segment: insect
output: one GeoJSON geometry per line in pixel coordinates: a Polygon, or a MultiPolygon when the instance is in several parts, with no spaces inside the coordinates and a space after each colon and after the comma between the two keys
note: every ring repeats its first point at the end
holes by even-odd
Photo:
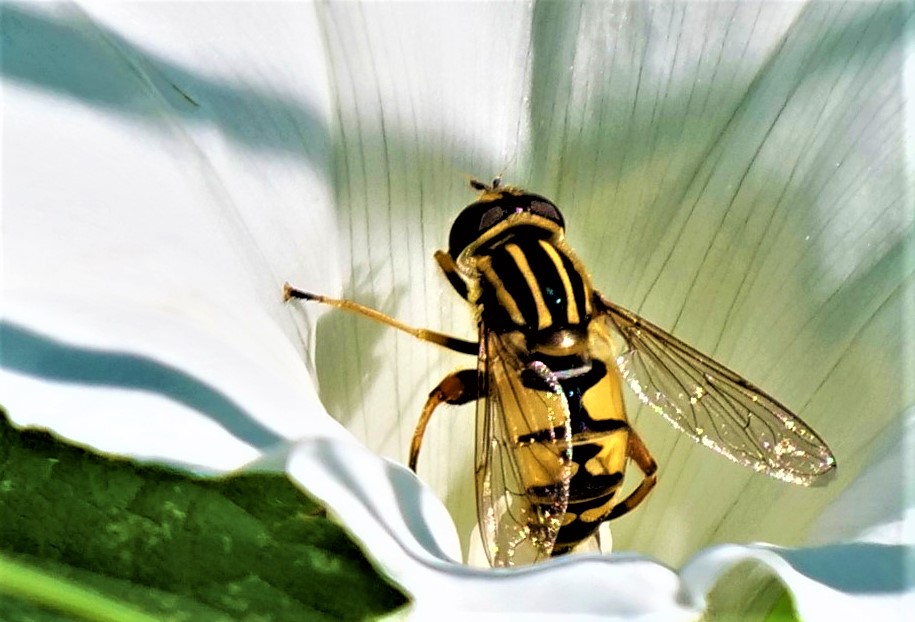
{"type": "Polygon", "coordinates": [[[740,464],[786,482],[808,486],[834,471],[837,462],[822,438],[783,405],[735,373],[640,316],[613,303],[596,291],[584,266],[565,241],[565,222],[557,206],[545,198],[501,183],[499,177],[489,185],[475,180],[470,183],[481,195],[458,215],[450,231],[448,251],[437,251],[434,257],[451,286],[477,310],[479,341],[474,342],[407,325],[358,303],[324,297],[284,285],[285,297],[312,300],[361,314],[430,342],[477,357],[477,366],[449,374],[431,391],[413,435],[408,466],[415,471],[424,433],[435,410],[442,404],[477,403],[475,472],[478,518],[486,552],[493,566],[524,564],[567,553],[595,535],[601,523],[625,515],[641,503],[656,484],[658,465],[626,416],[621,387],[625,381],[641,401],[695,441],[740,464]],[[630,459],[642,473],[642,480],[622,499],[623,474],[630,459]]]}

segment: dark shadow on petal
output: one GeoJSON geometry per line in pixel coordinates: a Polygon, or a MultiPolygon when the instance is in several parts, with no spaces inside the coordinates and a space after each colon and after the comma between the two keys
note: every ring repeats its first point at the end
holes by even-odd
{"type": "Polygon", "coordinates": [[[65,343],[9,322],[1,322],[0,327],[0,366],[10,371],[49,381],[141,391],[165,397],[199,412],[223,426],[227,431],[241,440],[261,449],[271,446],[284,440],[274,432],[258,423],[255,418],[228,397],[206,383],[176,368],[141,355],[87,348],[65,343]]]}
{"type": "MultiPolygon", "coordinates": [[[[154,55],[92,20],[76,8],[58,11],[59,19],[33,12],[22,6],[5,5],[0,25],[1,58],[0,73],[4,78],[151,124],[162,124],[162,105],[169,106],[168,113],[187,123],[210,126],[248,147],[282,153],[307,160],[321,171],[329,148],[327,130],[317,113],[299,101],[279,96],[252,85],[234,84],[201,74],[154,55]]],[[[314,81],[323,80],[323,76],[313,76],[314,81]]]]}
{"type": "MultiPolygon", "coordinates": [[[[379,371],[391,366],[392,353],[379,350],[380,340],[393,329],[381,324],[345,311],[331,309],[320,317],[316,325],[315,361],[321,400],[333,417],[347,426],[352,426],[357,433],[361,432],[354,422],[358,416],[391,418],[401,404],[395,400],[389,403],[372,405],[373,412],[359,412],[366,407],[364,397],[380,379],[379,371]]],[[[371,273],[359,278],[353,277],[343,290],[349,299],[390,314],[396,309],[405,293],[405,287],[394,287],[383,300],[373,291],[372,284],[377,278],[371,273]]],[[[410,341],[410,336],[397,337],[410,341]]]]}
{"type": "Polygon", "coordinates": [[[868,543],[853,543],[826,546],[812,549],[785,550],[779,552],[796,570],[819,582],[841,591],[849,593],[891,593],[911,590],[915,585],[915,578],[911,572],[915,565],[915,548],[898,545],[888,545],[868,543]]]}

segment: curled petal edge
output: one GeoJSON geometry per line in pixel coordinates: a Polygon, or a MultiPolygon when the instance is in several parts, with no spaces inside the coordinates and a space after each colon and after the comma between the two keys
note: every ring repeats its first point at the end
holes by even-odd
{"type": "Polygon", "coordinates": [[[406,468],[377,456],[359,444],[331,439],[309,439],[289,447],[287,452],[260,460],[258,466],[285,469],[292,479],[323,502],[366,547],[378,565],[413,597],[412,614],[447,610],[484,613],[600,615],[602,619],[638,620],[695,620],[706,608],[705,596],[720,578],[736,565],[748,561],[758,562],[780,580],[793,595],[798,614],[807,622],[842,620],[853,611],[860,618],[877,615],[886,620],[902,619],[902,611],[915,609],[915,584],[904,573],[906,563],[913,567],[913,549],[897,545],[850,543],[807,549],[788,549],[764,544],[715,546],[698,553],[678,572],[645,556],[623,553],[602,556],[587,554],[557,559],[533,567],[491,570],[468,567],[460,562],[460,546],[451,519],[441,502],[406,468]]]}

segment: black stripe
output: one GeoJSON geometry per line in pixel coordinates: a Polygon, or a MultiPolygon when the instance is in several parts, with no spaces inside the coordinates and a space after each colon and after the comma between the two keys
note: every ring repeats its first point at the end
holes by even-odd
{"type": "Polygon", "coordinates": [[[565,426],[559,426],[555,428],[549,428],[521,435],[516,440],[517,445],[524,445],[536,443],[548,443],[558,439],[563,439],[566,433],[565,426]]]}
{"type": "Polygon", "coordinates": [[[523,245],[519,244],[538,283],[541,295],[551,316],[552,320],[549,330],[556,330],[569,325],[568,318],[568,302],[565,287],[555,264],[539,242],[531,241],[523,245]]]}
{"type": "MultiPolygon", "coordinates": [[[[600,474],[595,475],[588,472],[585,466],[587,462],[597,456],[602,447],[599,442],[574,446],[572,458],[580,467],[570,481],[569,511],[577,513],[600,506],[613,496],[623,480],[624,474],[620,472],[600,474]],[[572,505],[576,505],[579,509],[573,509],[572,505]]],[[[560,483],[543,486],[528,487],[527,494],[534,499],[548,499],[558,494],[560,483]]]]}
{"type": "MultiPolygon", "coordinates": [[[[551,393],[553,389],[550,383],[540,373],[535,372],[532,368],[528,367],[520,371],[520,378],[523,385],[527,388],[539,391],[551,393]]],[[[547,363],[547,369],[552,371],[553,368],[547,363]]]]}
{"type": "Polygon", "coordinates": [[[491,267],[502,282],[507,292],[515,301],[525,322],[525,328],[536,328],[538,321],[538,315],[533,295],[530,290],[524,277],[515,260],[502,246],[493,250],[491,267]]]}
{"type": "Polygon", "coordinates": [[[560,494],[561,490],[561,482],[544,486],[536,486],[528,488],[525,494],[534,502],[533,504],[535,507],[543,505],[546,510],[550,502],[560,494]]]}
{"type": "MultiPolygon", "coordinates": [[[[608,371],[606,365],[598,359],[592,359],[590,370],[578,376],[561,380],[560,385],[563,389],[568,402],[572,435],[610,433],[621,430],[627,430],[631,427],[625,419],[611,418],[594,418],[584,406],[583,399],[584,394],[605,377],[608,371]]],[[[534,432],[518,437],[517,442],[524,444],[534,442],[548,442],[565,435],[565,427],[559,426],[554,432],[549,429],[534,432]]],[[[530,389],[545,392],[553,391],[543,377],[528,368],[523,370],[520,375],[523,385],[530,389]]],[[[549,369],[557,369],[555,364],[561,357],[547,357],[538,354],[537,358],[546,363],[549,369]]],[[[573,367],[581,366],[581,359],[577,357],[568,357],[573,367]]],[[[557,371],[565,371],[561,366],[557,371]]]]}
{"type": "Polygon", "coordinates": [[[570,493],[569,510],[576,513],[602,505],[615,493],[624,476],[622,472],[595,475],[588,473],[582,464],[578,471],[571,481],[570,486],[570,493]],[[574,509],[572,505],[582,506],[578,509],[574,509]]]}
{"type": "MultiPolygon", "coordinates": [[[[607,503],[616,493],[623,478],[622,472],[603,476],[590,476],[594,478],[606,478],[607,486],[599,489],[596,485],[591,489],[586,490],[592,494],[586,495],[584,490],[577,490],[574,485],[570,488],[570,494],[567,511],[577,514],[599,507],[607,503]]],[[[527,494],[534,502],[541,501],[538,505],[542,505],[556,497],[559,492],[559,483],[547,486],[532,487],[527,490],[527,494]]]]}
{"type": "Polygon", "coordinates": [[[573,522],[560,528],[557,536],[554,550],[554,554],[560,554],[568,552],[570,548],[585,540],[594,534],[600,525],[600,521],[592,523],[582,521],[576,518],[573,522]]]}
{"type": "MultiPolygon", "coordinates": [[[[619,488],[614,487],[612,491],[600,498],[578,503],[570,502],[566,510],[577,517],[570,523],[561,527],[557,535],[554,554],[561,554],[567,552],[576,545],[590,537],[597,531],[601,523],[606,519],[606,515],[595,521],[583,521],[580,517],[582,513],[600,507],[608,502],[619,488]]],[[[612,512],[612,507],[607,510],[607,516],[612,512]]]]}
{"type": "MultiPolygon", "coordinates": [[[[587,415],[587,418],[583,417],[573,422],[577,425],[574,433],[603,433],[608,434],[617,431],[630,429],[629,423],[625,420],[612,418],[604,419],[594,419],[587,415]]],[[[582,412],[586,413],[588,411],[584,410],[582,412]]]]}
{"type": "Polygon", "coordinates": [[[608,372],[607,366],[601,361],[593,358],[591,362],[592,367],[586,374],[562,380],[561,385],[564,389],[569,407],[573,435],[590,432],[595,433],[605,432],[609,433],[617,430],[628,429],[628,424],[624,419],[608,418],[594,418],[584,406],[583,399],[584,394],[605,377],[608,372]]]}
{"type": "MultiPolygon", "coordinates": [[[[593,475],[586,470],[586,462],[597,457],[604,447],[603,442],[595,442],[576,445],[573,449],[572,459],[579,465],[579,469],[570,481],[570,494],[572,499],[591,499],[598,497],[606,497],[613,493],[623,478],[622,472],[593,475]]],[[[606,501],[605,498],[601,501],[594,503],[584,509],[597,506],[606,501]]]]}

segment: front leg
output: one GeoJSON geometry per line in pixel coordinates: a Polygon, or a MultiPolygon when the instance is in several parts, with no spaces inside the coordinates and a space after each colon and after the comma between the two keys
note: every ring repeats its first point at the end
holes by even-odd
{"type": "Polygon", "coordinates": [[[308,301],[313,301],[358,314],[410,334],[421,340],[436,344],[454,351],[477,356],[479,352],[479,344],[427,329],[409,326],[379,311],[349,300],[341,299],[335,299],[322,295],[304,291],[285,283],[283,289],[285,302],[294,299],[300,299],[308,301]]]}
{"type": "Polygon", "coordinates": [[[469,301],[469,288],[466,281],[458,270],[454,259],[446,252],[439,250],[434,256],[439,266],[450,283],[461,297],[469,301]]]}
{"type": "Polygon", "coordinates": [[[481,397],[478,379],[478,371],[474,369],[465,369],[448,375],[431,391],[413,435],[410,452],[409,467],[415,472],[422,440],[427,425],[434,411],[440,404],[445,403],[457,405],[468,403],[481,397]]]}

